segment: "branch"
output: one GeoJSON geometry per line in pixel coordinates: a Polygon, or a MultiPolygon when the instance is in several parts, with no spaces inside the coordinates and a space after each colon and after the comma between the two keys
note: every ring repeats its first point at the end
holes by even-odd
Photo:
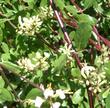
{"type": "Polygon", "coordinates": [[[79,7],[75,2],[75,0],[70,0],[72,4],[73,2],[74,5],[80,13],[83,13],[85,11],[79,7]]]}
{"type": "Polygon", "coordinates": [[[4,69],[1,65],[0,68],[0,72],[3,78],[7,85],[9,85],[12,90],[15,97],[17,101],[21,102],[21,99],[18,97],[16,92],[10,83],[6,76],[4,72],[4,69]]]}
{"type": "Polygon", "coordinates": [[[87,90],[89,100],[89,104],[90,108],[94,108],[93,96],[92,91],[91,92],[88,88],[89,88],[87,85],[87,88],[86,86],[87,90]]]}
{"type": "Polygon", "coordinates": [[[109,48],[110,46],[110,41],[105,38],[99,34],[99,33],[95,26],[94,25],[93,30],[100,39],[101,40],[105,43],[104,44],[108,46],[109,48]]]}
{"type": "Polygon", "coordinates": [[[0,16],[5,17],[3,18],[7,18],[7,22],[15,29],[18,28],[8,19],[7,15],[6,17],[0,10],[0,16]]]}
{"type": "Polygon", "coordinates": [[[50,4],[53,9],[54,12],[56,16],[58,21],[63,33],[64,33],[64,37],[65,41],[68,45],[68,46],[72,45],[72,43],[66,30],[66,28],[63,23],[63,22],[60,17],[59,12],[58,12],[56,7],[53,1],[54,0],[50,0],[50,4]]]}
{"type": "MultiPolygon", "coordinates": [[[[86,87],[87,89],[88,96],[89,100],[89,106],[90,108],[94,108],[93,95],[92,90],[91,92],[88,88],[90,87],[86,87]]],[[[82,10],[81,12],[83,13],[83,11],[77,4],[76,6],[75,0],[70,0],[76,7],[79,11],[79,9],[82,10]]]]}
{"type": "MultiPolygon", "coordinates": [[[[65,27],[61,18],[58,11],[57,10],[55,5],[53,1],[54,0],[50,0],[50,4],[56,16],[60,26],[64,35],[65,43],[67,43],[68,47],[71,47],[72,49],[72,43],[66,29],[66,27],[65,27]]],[[[78,56],[74,51],[73,53],[71,53],[72,56],[76,61],[80,69],[82,68],[81,62],[78,56]]]]}
{"type": "MultiPolygon", "coordinates": [[[[39,86],[39,85],[32,82],[26,78],[22,76],[19,74],[16,73],[18,72],[11,71],[11,73],[12,73],[16,76],[17,76],[22,79],[24,80],[22,81],[24,81],[36,88],[40,89],[42,92],[42,90],[39,86]]],[[[1,66],[0,69],[1,74],[3,74],[4,79],[10,87],[11,88],[13,89],[11,90],[14,90],[15,91],[14,95],[15,93],[16,99],[18,97],[16,93],[16,91],[12,88],[7,78],[4,73],[1,69],[5,69],[8,71],[6,67],[4,67],[1,63],[0,66],[1,66]],[[3,68],[1,68],[1,67],[2,67],[3,68]]]]}
{"type": "MultiPolygon", "coordinates": [[[[94,25],[93,28],[93,32],[96,33],[97,36],[100,42],[101,39],[104,43],[106,45],[109,47],[110,47],[110,41],[105,38],[99,34],[99,33],[96,27],[94,25]]],[[[75,6],[79,11],[80,9],[82,14],[83,12],[83,11],[75,2],[75,0],[70,0],[75,6]]]]}
{"type": "MultiPolygon", "coordinates": [[[[65,19],[62,15],[61,17],[64,22],[66,22],[66,24],[68,24],[70,26],[74,27],[76,30],[78,27],[78,26],[77,22],[68,20],[69,19],[65,19]]],[[[101,49],[101,45],[99,43],[94,41],[95,40],[89,39],[89,44],[93,45],[99,52],[101,49]]]]}

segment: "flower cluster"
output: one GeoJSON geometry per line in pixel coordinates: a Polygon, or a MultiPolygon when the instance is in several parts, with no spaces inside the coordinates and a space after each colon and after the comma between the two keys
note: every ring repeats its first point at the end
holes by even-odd
{"type": "Polygon", "coordinates": [[[46,6],[44,7],[40,7],[40,11],[39,16],[41,19],[45,19],[47,17],[51,17],[49,18],[53,17],[53,11],[50,5],[49,7],[46,6]]]}
{"type": "Polygon", "coordinates": [[[66,46],[59,48],[59,52],[65,54],[66,55],[68,59],[72,60],[71,53],[76,52],[73,50],[71,50],[71,44],[68,48],[67,44],[64,45],[66,46]]]}
{"type": "Polygon", "coordinates": [[[44,19],[48,17],[51,17],[49,18],[53,17],[53,12],[51,7],[40,7],[40,11],[38,15],[37,16],[33,16],[29,18],[25,17],[21,18],[21,16],[18,17],[18,23],[19,21],[18,27],[17,31],[16,29],[17,33],[31,36],[34,35],[36,34],[34,33],[39,33],[39,31],[43,22],[44,19]]]}
{"type": "Polygon", "coordinates": [[[29,71],[33,71],[35,67],[34,63],[33,65],[30,59],[28,58],[23,58],[21,59],[20,59],[17,61],[18,65],[22,67],[23,68],[24,68],[29,71]]]}
{"type": "Polygon", "coordinates": [[[30,58],[32,59],[26,58],[19,59],[17,62],[19,66],[20,65],[23,69],[24,68],[29,71],[32,71],[36,69],[41,69],[43,71],[47,70],[49,66],[48,62],[46,60],[49,56],[49,54],[45,52],[44,54],[44,58],[40,53],[41,52],[37,52],[35,56],[36,57],[30,58]]]}
{"type": "Polygon", "coordinates": [[[81,74],[84,79],[87,86],[89,86],[89,90],[92,90],[94,93],[101,92],[101,87],[105,84],[107,83],[106,76],[105,77],[105,72],[100,72],[96,69],[94,68],[96,67],[90,66],[85,65],[81,70],[81,74]]]}
{"type": "MultiPolygon", "coordinates": [[[[59,89],[55,91],[49,88],[48,88],[44,90],[43,95],[44,93],[44,98],[42,98],[38,96],[36,98],[34,101],[35,105],[35,107],[40,108],[41,108],[42,105],[45,101],[50,99],[51,97],[51,99],[54,98],[58,97],[63,100],[63,98],[64,100],[66,96],[65,95],[64,91],[60,89],[59,89]]],[[[51,106],[50,104],[51,107],[49,108],[59,108],[61,106],[60,102],[51,102],[51,106]]]]}
{"type": "Polygon", "coordinates": [[[40,29],[43,22],[41,20],[38,15],[36,16],[32,16],[31,18],[27,18],[25,17],[21,18],[21,16],[19,16],[18,21],[19,21],[19,25],[17,31],[19,34],[31,35],[35,35],[34,34],[39,32],[40,29]]]}
{"type": "Polygon", "coordinates": [[[103,65],[105,63],[109,62],[110,58],[109,56],[110,54],[110,49],[104,45],[102,45],[102,49],[101,52],[102,52],[100,56],[98,57],[96,57],[97,62],[98,64],[102,64],[103,65]]]}

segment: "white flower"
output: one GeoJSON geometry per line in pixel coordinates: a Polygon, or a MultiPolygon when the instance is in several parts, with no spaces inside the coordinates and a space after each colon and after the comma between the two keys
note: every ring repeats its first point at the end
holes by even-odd
{"type": "Polygon", "coordinates": [[[35,107],[40,108],[42,104],[45,100],[40,97],[36,97],[35,101],[34,99],[35,107]]]}
{"type": "Polygon", "coordinates": [[[73,50],[71,50],[72,46],[70,44],[68,48],[67,44],[65,44],[64,48],[60,48],[59,51],[59,52],[64,54],[67,55],[68,59],[72,60],[71,53],[76,52],[73,50]]]}
{"type": "Polygon", "coordinates": [[[36,64],[36,68],[38,68],[44,71],[48,69],[49,67],[49,65],[47,61],[46,60],[48,56],[49,58],[49,54],[45,52],[44,53],[44,57],[39,53],[41,52],[37,52],[35,58],[32,59],[36,62],[35,66],[36,64]]]}
{"type": "Polygon", "coordinates": [[[48,97],[52,97],[54,95],[54,91],[51,89],[45,89],[44,92],[44,96],[47,100],[48,97]]]}
{"type": "Polygon", "coordinates": [[[48,16],[49,17],[53,17],[53,11],[50,5],[48,8],[47,6],[43,7],[40,7],[40,11],[39,16],[43,19],[44,19],[48,16]]]}
{"type": "Polygon", "coordinates": [[[81,74],[86,80],[88,76],[89,76],[90,72],[95,71],[95,68],[93,66],[89,66],[85,65],[81,70],[81,74]]]}
{"type": "Polygon", "coordinates": [[[54,104],[53,102],[51,108],[59,108],[60,107],[60,103],[59,102],[55,102],[54,104]]]}
{"type": "Polygon", "coordinates": [[[36,52],[36,57],[34,58],[38,59],[42,59],[43,58],[41,54],[39,53],[41,52],[36,52]]]}
{"type": "Polygon", "coordinates": [[[40,28],[42,23],[41,19],[37,16],[33,16],[30,18],[23,17],[22,19],[20,15],[18,18],[19,26],[17,32],[20,34],[33,35],[37,32],[38,32],[40,28]]]}
{"type": "Polygon", "coordinates": [[[23,58],[21,59],[20,59],[17,61],[18,65],[19,65],[27,70],[31,71],[34,70],[35,66],[36,65],[32,64],[31,60],[27,58],[23,58]]]}
{"type": "Polygon", "coordinates": [[[61,99],[65,99],[65,94],[63,90],[59,89],[60,90],[56,90],[56,96],[57,94],[60,98],[61,99]]]}
{"type": "Polygon", "coordinates": [[[41,69],[43,71],[47,70],[49,67],[49,65],[47,61],[46,62],[47,57],[49,57],[49,55],[47,55],[47,53],[44,54],[44,58],[40,53],[41,52],[36,52],[36,53],[35,57],[31,58],[32,59],[26,58],[19,59],[17,62],[19,66],[20,64],[21,67],[26,69],[27,70],[32,71],[36,69],[41,69]]]}
{"type": "Polygon", "coordinates": [[[49,58],[50,56],[50,54],[46,52],[44,52],[44,54],[45,58],[49,58]]]}
{"type": "Polygon", "coordinates": [[[9,108],[7,106],[3,106],[3,108],[9,108]]]}

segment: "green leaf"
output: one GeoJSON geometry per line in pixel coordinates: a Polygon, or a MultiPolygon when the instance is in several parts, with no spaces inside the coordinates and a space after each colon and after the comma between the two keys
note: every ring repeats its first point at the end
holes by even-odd
{"type": "Polygon", "coordinates": [[[84,101],[83,103],[82,101],[80,105],[78,105],[78,108],[89,108],[89,104],[88,103],[84,101]]]}
{"type": "Polygon", "coordinates": [[[105,99],[106,104],[106,108],[110,108],[110,93],[107,97],[106,101],[105,99]]]}
{"type": "Polygon", "coordinates": [[[66,60],[67,58],[65,54],[62,54],[59,58],[55,60],[54,65],[54,72],[60,72],[64,67],[66,63],[66,60]],[[59,66],[59,64],[60,64],[60,65],[59,66]]]}
{"type": "Polygon", "coordinates": [[[26,99],[35,99],[37,97],[35,96],[39,96],[42,97],[43,95],[42,91],[39,89],[35,88],[33,89],[27,94],[26,99]]]}
{"type": "Polygon", "coordinates": [[[47,0],[42,0],[40,4],[40,6],[44,6],[43,7],[47,5],[47,0]]]}
{"type": "Polygon", "coordinates": [[[104,12],[107,17],[110,18],[110,10],[108,11],[106,11],[104,12]]]}
{"type": "Polygon", "coordinates": [[[96,2],[95,1],[94,7],[93,5],[94,9],[98,12],[96,13],[102,13],[103,15],[104,9],[102,6],[103,5],[101,5],[96,2]]]}
{"type": "Polygon", "coordinates": [[[3,38],[3,32],[1,28],[0,29],[0,44],[2,42],[3,38]]]}
{"type": "Polygon", "coordinates": [[[104,64],[103,67],[103,68],[106,73],[108,78],[109,77],[110,79],[110,62],[108,62],[104,64]]]}
{"type": "Polygon", "coordinates": [[[4,62],[0,62],[1,65],[10,71],[17,73],[17,74],[21,72],[22,69],[18,66],[17,65],[12,63],[13,62],[6,61],[2,61],[4,62]]]}
{"type": "Polygon", "coordinates": [[[5,83],[2,77],[0,75],[0,89],[4,87],[5,83]]]}
{"type": "Polygon", "coordinates": [[[72,68],[71,71],[71,75],[74,77],[80,77],[81,75],[80,70],[77,68],[72,68]]]}
{"type": "Polygon", "coordinates": [[[108,89],[105,91],[104,92],[102,95],[103,98],[106,98],[108,95],[110,91],[110,89],[108,89]]]}
{"type": "Polygon", "coordinates": [[[54,1],[56,5],[59,9],[63,10],[65,6],[64,1],[65,0],[56,0],[54,1]]]}
{"type": "Polygon", "coordinates": [[[8,101],[12,101],[13,100],[13,96],[7,89],[3,88],[1,88],[0,91],[0,103],[3,102],[8,101]]]}
{"type": "Polygon", "coordinates": [[[81,89],[79,89],[73,94],[72,99],[73,104],[80,104],[80,103],[83,99],[82,95],[81,97],[82,92],[81,89]]]}
{"type": "Polygon", "coordinates": [[[67,5],[66,7],[65,5],[65,9],[70,13],[73,15],[76,15],[78,12],[76,8],[71,5],[67,5]]]}
{"type": "Polygon", "coordinates": [[[71,40],[73,40],[75,35],[75,31],[71,31],[73,32],[70,32],[69,37],[70,35],[71,40]]]}
{"type": "Polygon", "coordinates": [[[2,43],[1,47],[4,52],[7,53],[9,52],[9,48],[7,44],[3,42],[2,43]]]}
{"type": "Polygon", "coordinates": [[[34,1],[36,0],[27,0],[27,2],[29,6],[29,7],[31,10],[34,6],[36,2],[34,1]]]}
{"type": "Polygon", "coordinates": [[[82,23],[87,23],[91,25],[95,25],[97,21],[95,18],[90,16],[90,15],[85,14],[81,14],[76,16],[79,22],[82,23]]]}
{"type": "Polygon", "coordinates": [[[1,56],[1,58],[3,61],[7,61],[11,59],[10,53],[3,53],[1,56]]]}
{"type": "Polygon", "coordinates": [[[41,78],[43,76],[43,72],[41,70],[37,70],[36,72],[36,76],[37,78],[41,78]]]}
{"type": "Polygon", "coordinates": [[[84,49],[87,45],[88,43],[88,39],[91,37],[91,33],[92,29],[91,25],[90,25],[86,23],[80,23],[79,26],[79,28],[77,29],[74,37],[75,45],[76,46],[78,50],[84,49]]]}
{"type": "Polygon", "coordinates": [[[89,8],[93,6],[96,1],[97,0],[84,0],[84,6],[85,8],[89,8]]]}

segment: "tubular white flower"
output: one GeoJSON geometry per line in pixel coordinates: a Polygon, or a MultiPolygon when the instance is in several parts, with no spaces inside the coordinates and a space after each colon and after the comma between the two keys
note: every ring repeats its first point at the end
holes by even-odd
{"type": "Polygon", "coordinates": [[[17,62],[19,66],[20,65],[22,68],[26,68],[25,69],[30,71],[34,70],[35,66],[36,65],[32,64],[31,60],[27,58],[21,58],[23,59],[19,59],[17,62]]]}
{"type": "MultiPolygon", "coordinates": [[[[32,71],[36,69],[41,69],[42,71],[46,71],[49,67],[49,65],[47,61],[46,62],[47,56],[47,55],[45,57],[45,54],[47,54],[46,52],[44,55],[44,57],[39,53],[41,52],[36,52],[36,53],[35,57],[31,58],[32,59],[27,58],[23,58],[17,61],[18,65],[22,66],[21,67],[26,69],[27,70],[32,71]]],[[[48,55],[48,57],[49,57],[49,56],[48,55]]]]}
{"type": "Polygon", "coordinates": [[[51,18],[52,16],[53,18],[53,13],[54,13],[50,5],[49,7],[46,6],[44,7],[40,7],[40,11],[39,15],[41,18],[42,19],[46,19],[47,16],[51,18]]]}
{"type": "Polygon", "coordinates": [[[53,102],[51,108],[59,108],[61,104],[59,102],[55,102],[54,104],[53,102]]]}
{"type": "Polygon", "coordinates": [[[63,48],[59,48],[59,52],[64,54],[67,55],[68,59],[72,60],[71,53],[75,52],[76,51],[72,50],[71,49],[72,46],[70,44],[69,48],[66,43],[65,46],[63,48]]]}
{"type": "Polygon", "coordinates": [[[60,89],[58,90],[56,90],[56,95],[58,95],[60,99],[65,99],[66,96],[65,95],[64,91],[60,89]]]}
{"type": "Polygon", "coordinates": [[[22,19],[20,15],[18,18],[19,26],[17,32],[20,34],[33,35],[37,32],[39,32],[39,30],[41,26],[42,22],[40,18],[38,17],[40,16],[33,16],[30,18],[23,17],[22,19]]]}
{"type": "MultiPolygon", "coordinates": [[[[46,62],[47,57],[47,53],[44,53],[44,57],[39,53],[41,52],[37,52],[35,58],[33,60],[37,63],[35,64],[37,68],[42,69],[44,71],[48,69],[49,67],[49,65],[47,61],[46,62]],[[45,54],[46,54],[46,55],[45,56],[45,54]]],[[[49,57],[49,56],[48,55],[48,57],[49,57]]]]}
{"type": "Polygon", "coordinates": [[[34,99],[35,107],[40,108],[43,103],[45,100],[40,97],[37,96],[35,100],[34,99]]]}
{"type": "Polygon", "coordinates": [[[34,58],[38,59],[42,59],[43,58],[41,54],[39,53],[41,52],[36,52],[36,57],[34,58]]]}
{"type": "Polygon", "coordinates": [[[81,70],[81,74],[86,80],[88,76],[89,76],[90,72],[95,71],[95,68],[93,66],[89,66],[85,65],[81,70]]]}
{"type": "Polygon", "coordinates": [[[47,58],[51,57],[50,56],[50,54],[46,52],[44,52],[44,56],[47,58]]]}
{"type": "Polygon", "coordinates": [[[54,91],[51,89],[45,89],[44,92],[44,96],[47,100],[48,97],[52,97],[54,95],[54,91]]]}

